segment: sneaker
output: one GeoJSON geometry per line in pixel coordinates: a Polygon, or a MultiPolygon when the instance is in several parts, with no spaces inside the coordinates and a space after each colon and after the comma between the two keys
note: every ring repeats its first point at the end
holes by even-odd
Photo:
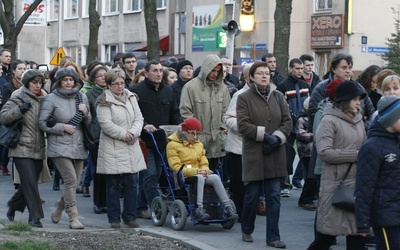
{"type": "Polygon", "coordinates": [[[124,221],[124,224],[129,226],[129,228],[138,228],[139,226],[138,222],[135,220],[131,221],[124,221]]]}
{"type": "Polygon", "coordinates": [[[233,208],[234,207],[228,206],[225,208],[226,212],[226,219],[230,220],[231,219],[238,219],[239,217],[238,215],[233,208]]]}
{"type": "Polygon", "coordinates": [[[121,223],[111,223],[111,228],[118,229],[121,227],[120,224],[121,223]]]}
{"type": "Polygon", "coordinates": [[[242,241],[247,242],[253,242],[253,239],[251,234],[242,233],[242,241]]]}
{"type": "Polygon", "coordinates": [[[139,212],[136,214],[136,217],[144,219],[149,219],[151,218],[151,214],[150,214],[149,210],[143,210],[139,212]]]}
{"type": "Polygon", "coordinates": [[[307,210],[314,211],[317,209],[317,205],[314,203],[298,203],[298,206],[303,208],[307,210]]]}
{"type": "Polygon", "coordinates": [[[297,188],[298,189],[304,188],[302,187],[304,186],[300,183],[293,183],[293,186],[297,188]]]}
{"type": "Polygon", "coordinates": [[[210,218],[210,215],[206,213],[207,212],[203,209],[205,208],[196,208],[195,212],[194,217],[196,221],[202,221],[210,218]]]}
{"type": "Polygon", "coordinates": [[[290,197],[290,193],[289,189],[285,189],[281,190],[281,197],[290,197]]]}
{"type": "Polygon", "coordinates": [[[286,248],[286,244],[279,240],[274,240],[276,241],[268,242],[267,245],[269,246],[277,248],[286,248]]]}

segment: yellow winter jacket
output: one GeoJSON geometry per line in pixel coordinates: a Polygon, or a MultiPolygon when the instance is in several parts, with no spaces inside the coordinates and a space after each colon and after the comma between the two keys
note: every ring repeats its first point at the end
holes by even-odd
{"type": "Polygon", "coordinates": [[[187,141],[181,131],[177,131],[168,137],[169,141],[167,145],[167,155],[168,161],[170,168],[177,172],[184,163],[183,173],[185,177],[196,176],[198,169],[205,169],[210,172],[207,159],[205,155],[204,145],[198,140],[195,143],[191,144],[187,141]]]}

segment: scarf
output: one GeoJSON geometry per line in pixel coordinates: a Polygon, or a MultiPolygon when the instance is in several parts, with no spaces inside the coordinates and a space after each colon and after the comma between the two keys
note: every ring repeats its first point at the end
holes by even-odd
{"type": "Polygon", "coordinates": [[[72,125],[76,127],[82,122],[83,118],[83,114],[80,110],[79,112],[79,105],[84,102],[82,100],[82,94],[80,92],[77,92],[76,96],[75,94],[75,100],[76,108],[77,112],[76,113],[72,119],[69,123],[71,125],[72,125]]]}
{"type": "Polygon", "coordinates": [[[257,90],[265,100],[268,100],[268,96],[270,91],[270,85],[269,85],[264,89],[262,89],[257,86],[256,88],[257,90]]]}

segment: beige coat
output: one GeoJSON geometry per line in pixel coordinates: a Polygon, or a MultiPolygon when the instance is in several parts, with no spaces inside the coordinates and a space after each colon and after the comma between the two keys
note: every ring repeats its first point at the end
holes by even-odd
{"type": "Polygon", "coordinates": [[[334,108],[332,104],[328,103],[325,109],[324,114],[316,133],[316,144],[317,152],[324,164],[321,180],[317,217],[317,230],[323,234],[334,235],[346,235],[355,234],[357,230],[355,222],[355,213],[332,207],[332,201],[333,195],[350,164],[352,163],[351,170],[345,180],[345,184],[355,188],[355,180],[357,165],[357,157],[358,151],[366,138],[366,134],[361,114],[359,114],[353,119],[337,108],[334,108]]]}
{"type": "Polygon", "coordinates": [[[96,105],[97,105],[96,111],[99,124],[102,130],[100,136],[97,166],[97,173],[104,174],[113,174],[136,173],[147,168],[146,167],[143,154],[139,145],[139,138],[143,125],[143,117],[138,105],[136,96],[126,89],[124,94],[127,96],[126,103],[114,96],[110,90],[107,90],[98,97],[96,105]],[[123,140],[129,132],[135,139],[135,144],[130,144],[123,140]]]}

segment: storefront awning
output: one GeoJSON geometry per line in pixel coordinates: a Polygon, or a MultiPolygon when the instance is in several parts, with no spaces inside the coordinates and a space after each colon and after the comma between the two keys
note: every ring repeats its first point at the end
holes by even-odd
{"type": "MultiPolygon", "coordinates": [[[[160,46],[159,50],[164,51],[168,51],[169,49],[169,35],[165,35],[167,36],[161,36],[160,39],[160,46]]],[[[143,42],[134,48],[129,51],[147,51],[147,42],[143,42]]]]}

